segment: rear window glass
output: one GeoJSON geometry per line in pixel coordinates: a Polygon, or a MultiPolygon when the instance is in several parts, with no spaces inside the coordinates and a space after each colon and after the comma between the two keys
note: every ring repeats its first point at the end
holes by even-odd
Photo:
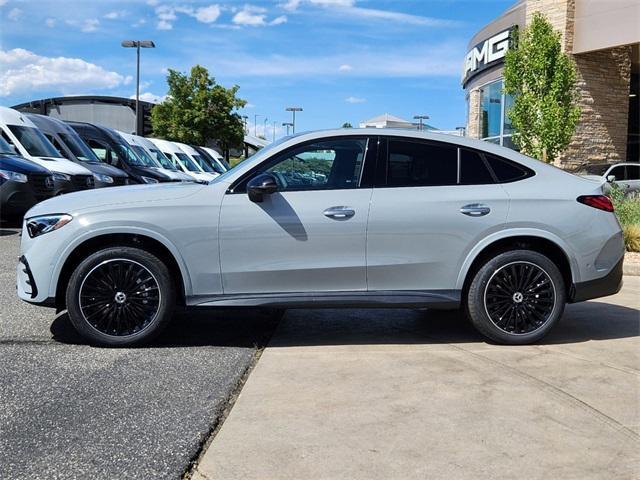
{"type": "Polygon", "coordinates": [[[387,175],[388,186],[394,187],[411,186],[426,186],[453,185],[457,184],[457,147],[446,144],[442,144],[389,140],[389,159],[387,175]]]}
{"type": "Polygon", "coordinates": [[[485,157],[490,166],[500,183],[505,183],[523,179],[532,175],[532,171],[525,167],[492,155],[484,153],[485,157]]]}
{"type": "Polygon", "coordinates": [[[460,152],[460,185],[467,185],[493,184],[494,180],[487,166],[481,156],[477,152],[461,149],[460,152]]]}

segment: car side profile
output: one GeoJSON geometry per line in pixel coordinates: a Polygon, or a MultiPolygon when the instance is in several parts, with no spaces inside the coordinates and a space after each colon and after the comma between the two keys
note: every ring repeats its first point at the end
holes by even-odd
{"type": "Polygon", "coordinates": [[[607,182],[604,186],[604,191],[607,192],[610,190],[610,185],[614,183],[620,187],[625,193],[640,192],[640,164],[636,163],[626,162],[627,163],[605,164],[592,164],[583,168],[579,173],[583,177],[607,182]]]}
{"type": "Polygon", "coordinates": [[[25,217],[17,276],[19,297],[28,302],[67,309],[73,326],[91,343],[114,346],[134,345],[150,341],[171,319],[175,304],[190,308],[243,307],[420,307],[464,310],[478,330],[496,343],[525,344],[540,340],[561,318],[565,304],[617,293],[621,287],[624,248],[621,230],[609,199],[602,194],[602,183],[584,179],[502,147],[465,138],[422,132],[367,129],[343,129],[302,134],[277,141],[206,185],[186,183],[132,186],[76,193],[37,204],[25,217]]]}

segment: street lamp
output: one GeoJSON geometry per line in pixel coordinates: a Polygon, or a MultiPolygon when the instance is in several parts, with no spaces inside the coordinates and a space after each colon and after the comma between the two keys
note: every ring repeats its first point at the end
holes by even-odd
{"type": "Polygon", "coordinates": [[[283,125],[281,126],[286,127],[286,135],[289,136],[289,127],[292,127],[293,125],[293,123],[289,122],[285,122],[281,124],[283,125]]]}
{"type": "Polygon", "coordinates": [[[296,112],[300,112],[304,110],[300,107],[287,107],[286,110],[292,112],[292,133],[296,134],[295,133],[295,120],[296,112]]]}
{"type": "Polygon", "coordinates": [[[419,125],[418,130],[421,131],[423,130],[423,120],[425,120],[431,118],[427,115],[416,115],[412,118],[419,120],[419,125]]]}
{"type": "Polygon", "coordinates": [[[254,114],[254,137],[257,137],[257,117],[260,116],[264,116],[261,114],[254,114]]]}
{"type": "Polygon", "coordinates": [[[121,42],[121,46],[125,48],[137,48],[137,58],[136,81],[136,102],[135,111],[136,125],[135,130],[137,135],[141,134],[140,130],[139,111],[139,95],[140,73],[140,48],[155,48],[154,42],[149,40],[125,40],[121,42]]]}

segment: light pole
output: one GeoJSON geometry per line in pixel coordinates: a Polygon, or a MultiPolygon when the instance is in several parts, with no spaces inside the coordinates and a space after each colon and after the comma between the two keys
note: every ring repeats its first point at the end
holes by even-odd
{"type": "Polygon", "coordinates": [[[293,123],[289,122],[285,122],[281,124],[283,125],[281,126],[286,127],[286,135],[289,136],[289,127],[292,127],[293,125],[293,123]]]}
{"type": "Polygon", "coordinates": [[[254,136],[257,137],[257,117],[259,116],[263,116],[260,114],[254,114],[254,136]]]}
{"type": "Polygon", "coordinates": [[[139,95],[140,73],[140,48],[155,48],[154,42],[149,40],[125,40],[121,42],[121,46],[125,48],[136,48],[137,52],[136,84],[136,96],[135,115],[136,123],[135,130],[137,135],[141,135],[140,129],[139,112],[139,95]]]}
{"type": "Polygon", "coordinates": [[[292,133],[295,134],[295,124],[296,112],[300,112],[304,109],[300,107],[287,107],[286,110],[292,112],[292,133]]]}
{"type": "Polygon", "coordinates": [[[414,117],[412,118],[419,120],[419,125],[418,130],[421,131],[423,130],[423,120],[425,120],[431,118],[427,115],[414,115],[414,117]]]}

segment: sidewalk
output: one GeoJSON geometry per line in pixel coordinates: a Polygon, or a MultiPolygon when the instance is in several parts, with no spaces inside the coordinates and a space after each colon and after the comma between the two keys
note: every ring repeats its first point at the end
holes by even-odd
{"type": "Polygon", "coordinates": [[[569,306],[562,322],[541,346],[505,347],[486,344],[457,315],[395,310],[289,310],[247,382],[227,420],[202,458],[193,479],[423,479],[533,478],[632,479],[640,469],[640,346],[639,329],[640,277],[625,277],[625,287],[619,295],[598,301],[569,306]]]}

